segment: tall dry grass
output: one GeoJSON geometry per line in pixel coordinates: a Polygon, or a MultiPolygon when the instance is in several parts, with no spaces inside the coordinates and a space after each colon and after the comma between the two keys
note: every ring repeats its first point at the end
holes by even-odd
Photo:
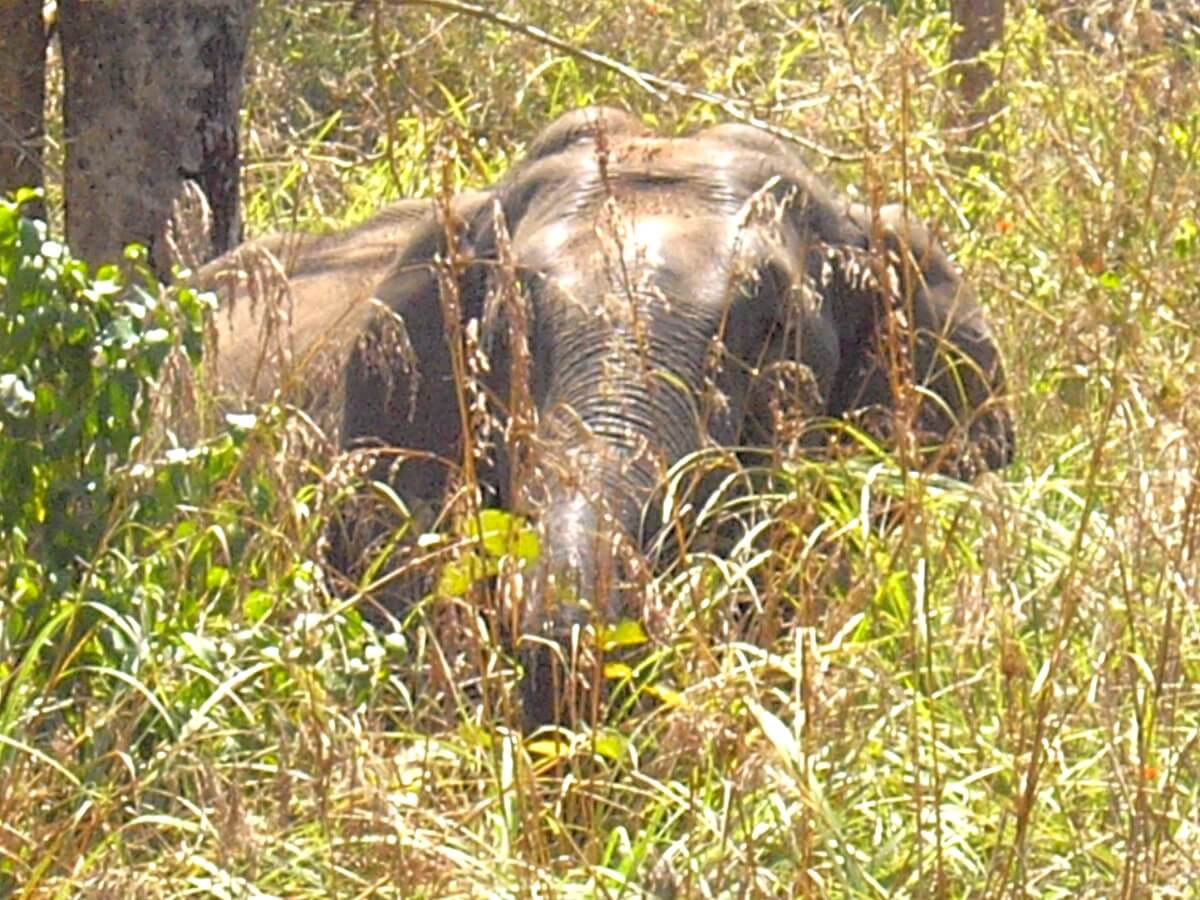
{"type": "MultiPolygon", "coordinates": [[[[943,3],[650,2],[498,3],[494,11],[689,89],[656,96],[616,71],[479,18],[417,3],[287,4],[263,1],[246,105],[247,219],[254,230],[342,227],[391,199],[490,183],[555,113],[588,102],[622,104],[669,133],[737,114],[770,122],[849,159],[813,161],[860,199],[902,200],[934,226],[981,292],[1006,354],[1021,448],[1014,466],[969,485],[902,469],[894,456],[870,450],[833,462],[783,454],[745,489],[721,495],[695,519],[745,523],[731,547],[686,534],[660,555],[643,627],[614,631],[608,714],[599,727],[530,742],[515,729],[516,668],[500,637],[520,557],[500,519],[484,534],[444,522],[413,565],[436,589],[394,631],[366,626],[352,596],[331,594],[318,565],[327,524],[360,471],[290,409],[270,406],[188,447],[150,449],[127,489],[140,522],[117,523],[111,542],[33,641],[11,644],[0,674],[0,878],[14,896],[963,896],[1193,896],[1200,873],[1200,618],[1197,614],[1197,273],[1200,255],[1198,34],[1185,9],[1138,3],[1012,4],[1006,42],[994,57],[1001,111],[968,146],[953,128],[955,95],[946,89],[950,24],[943,3]],[[699,91],[721,95],[724,111],[694,99],[699,91]]],[[[403,522],[404,501],[376,488],[377,503],[403,522]]],[[[0,616],[9,634],[22,633],[11,605],[0,616]]],[[[388,571],[363,571],[363,589],[388,571]]]]}

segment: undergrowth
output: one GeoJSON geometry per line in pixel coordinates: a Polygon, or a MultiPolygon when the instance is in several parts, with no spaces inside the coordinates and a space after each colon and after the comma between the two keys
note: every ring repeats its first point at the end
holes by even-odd
{"type": "MultiPolygon", "coordinates": [[[[610,67],[540,43],[489,19],[413,2],[291,4],[262,0],[245,107],[246,218],[251,231],[341,228],[392,199],[491,183],[553,115],[586,102],[622,105],[669,134],[741,114],[789,130],[843,158],[812,161],[859,199],[902,200],[934,226],[979,290],[1006,354],[1019,447],[1014,465],[968,484],[910,470],[871,447],[837,461],[783,453],[754,484],[683,518],[743,521],[733,545],[684,538],[661,550],[642,620],[609,631],[609,713],[596,728],[525,739],[516,727],[517,667],[488,612],[511,603],[530,544],[500,515],[424,539],[428,596],[391,629],[349,590],[332,591],[321,566],[328,525],[363,471],[305,418],[282,404],[217,416],[183,356],[160,353],[164,333],[188,346],[193,294],[154,307],[115,271],[72,283],[79,303],[129,303],[149,317],[183,309],[117,346],[140,393],[128,408],[102,407],[105,387],[72,396],[94,427],[62,475],[13,424],[44,413],[49,435],[65,409],[4,375],[0,443],[34,475],[5,475],[0,563],[0,889],[8,896],[429,897],[464,896],[1193,897],[1200,879],[1200,648],[1196,394],[1200,245],[1200,52],[1194,22],[1150,4],[1010,4],[1006,43],[992,55],[999,112],[978,135],[963,135],[947,80],[950,21],[944,4],[609,0],[501,2],[492,10],[689,89],[654,95],[610,67]],[[56,543],[38,534],[55,511],[82,526],[56,543]],[[54,499],[76,482],[97,503],[54,499]],[[725,110],[696,98],[702,90],[726,98],[725,110]]],[[[65,258],[15,221],[1,244],[6,304],[19,297],[11,266],[65,258]]],[[[62,350],[48,344],[20,365],[70,369],[62,350]]]]}

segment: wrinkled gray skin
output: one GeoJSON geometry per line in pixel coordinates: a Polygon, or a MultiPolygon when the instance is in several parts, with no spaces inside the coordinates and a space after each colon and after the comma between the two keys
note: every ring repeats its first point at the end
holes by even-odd
{"type": "MultiPolygon", "coordinates": [[[[433,200],[404,200],[388,206],[363,223],[337,234],[317,236],[300,233],[282,233],[250,241],[201,267],[191,280],[197,287],[218,292],[221,307],[217,319],[216,390],[233,405],[270,400],[279,391],[284,399],[309,407],[337,404],[335,422],[341,418],[342,398],[336,384],[353,341],[364,331],[372,317],[374,288],[395,263],[401,250],[414,236],[439,219],[433,200]],[[331,362],[336,377],[324,378],[317,375],[325,358],[331,362]]],[[[469,215],[488,195],[470,191],[452,200],[451,216],[469,215]]]]}
{"type": "MultiPolygon", "coordinates": [[[[655,522],[651,498],[670,465],[704,446],[771,446],[782,400],[806,415],[836,417],[869,407],[895,408],[894,388],[907,382],[928,388],[914,423],[926,441],[957,445],[945,468],[962,474],[1006,464],[1014,447],[1008,412],[997,397],[1004,383],[1000,358],[975,296],[926,229],[894,206],[875,211],[838,200],[790,147],[749,126],[721,125],[685,138],[657,138],[627,113],[591,108],[567,114],[546,129],[520,164],[488,193],[462,204],[454,285],[460,324],[477,319],[489,357],[487,389],[492,413],[505,422],[512,399],[527,396],[537,414],[533,450],[518,464],[497,450],[495,465],[479,471],[502,505],[535,515],[543,554],[530,581],[522,618],[526,724],[559,721],[556,650],[574,624],[635,611],[614,546],[642,543],[655,522]],[[527,381],[513,378],[512,303],[495,299],[505,281],[516,281],[526,301],[531,365],[527,381]],[[812,373],[806,402],[774,386],[790,363],[812,373]],[[883,335],[899,334],[888,353],[883,335]]],[[[450,340],[435,257],[447,255],[447,227],[427,214],[406,230],[398,256],[372,292],[402,319],[416,357],[416,368],[363,349],[386,332],[385,315],[372,318],[345,366],[344,444],[405,447],[420,454],[389,474],[401,495],[435,502],[445,494],[462,445],[458,392],[454,384],[450,340]]],[[[333,255],[354,251],[349,239],[333,255]]]]}

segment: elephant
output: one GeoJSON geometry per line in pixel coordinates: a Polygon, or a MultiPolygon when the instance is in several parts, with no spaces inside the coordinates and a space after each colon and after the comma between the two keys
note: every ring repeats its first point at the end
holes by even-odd
{"type": "MultiPolygon", "coordinates": [[[[393,202],[359,225],[327,236],[288,231],[249,241],[202,266],[190,280],[198,288],[215,292],[221,301],[216,331],[214,392],[233,406],[265,402],[279,395],[311,410],[330,408],[326,423],[335,427],[341,412],[337,378],[314,378],[324,357],[330,357],[337,376],[347,348],[366,326],[371,314],[372,289],[393,264],[399,248],[438,214],[436,200],[418,199],[393,202]]],[[[453,215],[465,215],[485,198],[482,192],[466,192],[450,199],[446,209],[453,215]]]]}
{"type": "Polygon", "coordinates": [[[342,445],[401,448],[403,460],[380,470],[402,496],[437,504],[469,464],[496,504],[532,516],[540,538],[540,558],[527,577],[519,625],[526,727],[565,721],[562,679],[577,677],[562,660],[574,627],[637,612],[625,548],[643,546],[657,526],[653,499],[671,465],[704,447],[771,448],[784,418],[832,420],[882,409],[896,434],[916,434],[921,446],[936,447],[942,469],[963,477],[1009,464],[1015,444],[1001,356],[977,297],[927,227],[895,205],[874,209],[838,198],[791,145],[748,125],[724,123],[684,137],[658,136],[631,114],[601,106],[566,113],[545,129],[508,173],[486,190],[455,199],[449,214],[404,205],[403,224],[386,253],[371,250],[375,228],[298,248],[302,263],[290,276],[294,293],[308,295],[307,272],[329,266],[313,283],[314,315],[298,312],[295,320],[325,336],[355,290],[327,273],[346,271],[378,302],[356,312],[342,344],[342,445]],[[480,418],[516,437],[466,459],[480,418]],[[461,377],[469,368],[480,385],[465,393],[461,377]]]}

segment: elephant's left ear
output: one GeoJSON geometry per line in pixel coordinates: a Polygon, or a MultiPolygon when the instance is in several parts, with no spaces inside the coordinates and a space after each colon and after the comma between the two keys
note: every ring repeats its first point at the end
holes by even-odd
{"type": "MultiPolygon", "coordinates": [[[[901,374],[917,388],[921,402],[916,424],[924,434],[948,445],[951,472],[968,476],[983,468],[998,468],[1010,463],[1016,445],[1011,417],[1005,396],[1005,374],[1000,352],[975,291],[964,279],[926,226],[894,204],[875,210],[857,206],[851,208],[851,218],[871,237],[871,245],[886,256],[887,282],[882,286],[889,310],[882,324],[894,334],[904,352],[884,352],[884,357],[903,362],[909,371],[901,374]]],[[[880,340],[889,339],[886,330],[881,330],[880,340]]]]}

